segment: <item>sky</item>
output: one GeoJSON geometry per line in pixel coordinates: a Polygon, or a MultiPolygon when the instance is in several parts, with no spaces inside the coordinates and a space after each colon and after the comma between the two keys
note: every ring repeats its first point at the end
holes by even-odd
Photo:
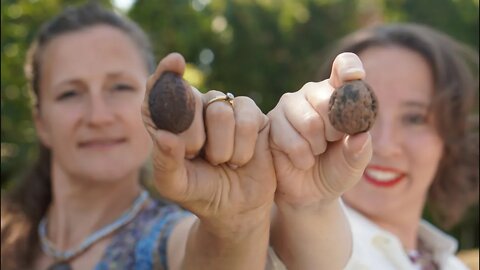
{"type": "Polygon", "coordinates": [[[135,1],[136,0],[113,0],[112,2],[114,6],[122,10],[126,11],[132,6],[135,1]]]}

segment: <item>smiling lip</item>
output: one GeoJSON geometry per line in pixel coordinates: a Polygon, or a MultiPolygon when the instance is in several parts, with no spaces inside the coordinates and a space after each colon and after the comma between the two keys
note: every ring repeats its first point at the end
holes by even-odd
{"type": "Polygon", "coordinates": [[[366,180],[370,183],[376,186],[381,187],[390,187],[394,186],[400,182],[405,176],[405,174],[395,169],[385,167],[377,166],[368,166],[365,170],[363,175],[366,180]]]}
{"type": "Polygon", "coordinates": [[[91,140],[83,141],[78,144],[80,148],[90,148],[88,149],[96,148],[100,149],[109,148],[125,142],[126,140],[125,138],[122,138],[118,139],[95,139],[91,140]]]}

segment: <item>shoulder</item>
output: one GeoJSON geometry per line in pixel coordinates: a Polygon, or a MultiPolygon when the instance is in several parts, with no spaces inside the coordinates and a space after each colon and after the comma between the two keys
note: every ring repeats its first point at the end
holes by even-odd
{"type": "Polygon", "coordinates": [[[174,204],[167,203],[155,199],[149,198],[145,204],[143,209],[136,218],[117,234],[108,248],[97,269],[109,269],[113,266],[121,266],[127,269],[166,269],[165,264],[164,254],[166,249],[167,241],[171,233],[171,231],[180,220],[192,214],[174,204]]]}
{"type": "Polygon", "coordinates": [[[178,205],[150,198],[147,202],[144,209],[133,223],[130,229],[131,230],[137,233],[140,241],[138,244],[149,243],[153,241],[157,241],[163,237],[167,237],[171,232],[171,230],[177,222],[186,217],[192,215],[187,211],[178,206],[178,205]]]}
{"type": "Polygon", "coordinates": [[[468,269],[459,258],[457,258],[455,254],[458,247],[458,243],[456,239],[449,235],[445,233],[438,228],[423,219],[420,224],[419,231],[419,237],[424,245],[433,252],[433,255],[438,264],[442,266],[442,269],[451,269],[466,270],[468,269]]]}
{"type": "Polygon", "coordinates": [[[167,203],[160,201],[152,199],[146,207],[145,212],[139,219],[139,223],[144,223],[144,228],[145,232],[144,237],[149,239],[153,238],[156,239],[170,234],[172,229],[176,223],[185,218],[192,215],[191,213],[174,204],[167,203]]]}
{"type": "Polygon", "coordinates": [[[469,268],[459,259],[456,256],[452,255],[447,258],[444,261],[442,265],[443,268],[441,269],[446,269],[451,270],[449,269],[462,270],[469,270],[469,268]]]}
{"type": "Polygon", "coordinates": [[[141,237],[137,243],[135,253],[137,258],[136,269],[167,269],[167,246],[171,235],[174,228],[176,228],[180,221],[193,215],[191,213],[174,204],[166,203],[162,201],[152,199],[147,206],[144,215],[140,218],[139,222],[144,224],[144,229],[141,237]]]}
{"type": "MultiPolygon", "coordinates": [[[[389,269],[411,269],[413,266],[404,251],[400,240],[394,235],[389,232],[384,230],[369,220],[360,213],[346,206],[346,210],[352,230],[353,238],[353,251],[350,261],[345,269],[380,269],[384,270],[389,269]]],[[[441,231],[437,228],[423,220],[419,225],[419,237],[424,243],[433,253],[435,261],[444,269],[468,270],[465,266],[455,255],[457,244],[455,239],[441,231]]]]}

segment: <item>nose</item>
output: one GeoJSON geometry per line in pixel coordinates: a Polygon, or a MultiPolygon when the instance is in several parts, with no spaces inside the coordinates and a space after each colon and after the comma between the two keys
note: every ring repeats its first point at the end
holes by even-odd
{"type": "Polygon", "coordinates": [[[370,132],[372,137],[373,154],[382,157],[389,157],[397,155],[401,152],[401,139],[402,133],[396,126],[394,120],[382,119],[378,117],[375,123],[370,132]]]}
{"type": "Polygon", "coordinates": [[[91,94],[90,99],[89,105],[87,109],[87,123],[91,126],[96,127],[100,126],[107,125],[113,122],[114,118],[114,113],[112,108],[108,104],[104,97],[100,94],[91,94]]]}

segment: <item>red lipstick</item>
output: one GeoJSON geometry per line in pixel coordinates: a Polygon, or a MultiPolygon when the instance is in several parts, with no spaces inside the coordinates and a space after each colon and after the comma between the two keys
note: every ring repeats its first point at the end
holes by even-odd
{"type": "Polygon", "coordinates": [[[405,174],[396,169],[385,167],[372,165],[367,167],[363,175],[366,180],[370,183],[375,186],[382,187],[390,187],[394,186],[400,182],[405,176],[405,174]]]}

